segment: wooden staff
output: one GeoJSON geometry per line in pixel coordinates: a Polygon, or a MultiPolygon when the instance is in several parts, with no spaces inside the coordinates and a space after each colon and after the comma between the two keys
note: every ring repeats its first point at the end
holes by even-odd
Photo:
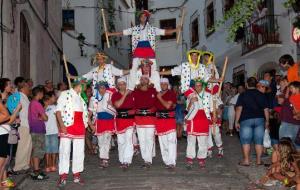
{"type": "MultiPolygon", "coordinates": [[[[228,58],[226,55],[225,61],[223,67],[221,78],[224,80],[225,75],[227,67],[228,62],[228,58]]],[[[219,86],[218,92],[218,96],[222,95],[221,94],[221,92],[222,86],[224,81],[222,81],[219,86]]]]}
{"type": "MultiPolygon", "coordinates": [[[[216,123],[214,118],[216,118],[217,114],[216,101],[215,96],[217,95],[213,95],[213,86],[211,89],[211,92],[213,100],[213,123],[212,134],[215,135],[216,133],[216,123]]],[[[214,64],[216,63],[212,62],[211,65],[212,63],[213,70],[212,72],[212,76],[215,77],[215,68],[214,64]]]]}
{"type": "Polygon", "coordinates": [[[186,9],[182,8],[181,13],[182,15],[181,16],[180,25],[179,25],[181,29],[179,31],[177,34],[176,39],[177,44],[179,44],[179,42],[181,35],[183,25],[185,14],[185,10],[186,9]]]}
{"type": "Polygon", "coordinates": [[[108,34],[106,22],[106,19],[103,7],[101,10],[103,24],[105,35],[108,49],[109,47],[110,49],[110,44],[108,34]]]}
{"type": "Polygon", "coordinates": [[[64,68],[65,66],[66,75],[68,82],[69,88],[71,88],[71,81],[69,75],[70,75],[67,64],[66,57],[63,53],[64,68]]]}

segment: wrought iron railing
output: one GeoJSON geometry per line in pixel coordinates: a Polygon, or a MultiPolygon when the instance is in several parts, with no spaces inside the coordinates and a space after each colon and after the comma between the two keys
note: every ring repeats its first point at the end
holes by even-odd
{"type": "Polygon", "coordinates": [[[243,55],[252,51],[266,44],[281,44],[280,37],[278,29],[279,29],[278,24],[278,16],[276,15],[267,15],[263,17],[253,22],[252,22],[245,27],[244,36],[242,43],[242,53],[243,55]]]}

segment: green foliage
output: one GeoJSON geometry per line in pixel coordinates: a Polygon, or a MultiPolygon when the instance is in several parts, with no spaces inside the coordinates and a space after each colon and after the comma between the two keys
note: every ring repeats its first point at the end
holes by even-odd
{"type": "MultiPolygon", "coordinates": [[[[225,12],[223,19],[217,21],[216,26],[210,30],[213,30],[223,25],[227,22],[233,22],[227,30],[228,32],[227,41],[233,41],[235,38],[237,30],[241,27],[245,26],[246,22],[250,20],[253,13],[257,6],[257,4],[262,0],[237,0],[234,5],[231,9],[225,12]]],[[[286,0],[283,4],[286,8],[290,8],[297,0],[286,0]]]]}

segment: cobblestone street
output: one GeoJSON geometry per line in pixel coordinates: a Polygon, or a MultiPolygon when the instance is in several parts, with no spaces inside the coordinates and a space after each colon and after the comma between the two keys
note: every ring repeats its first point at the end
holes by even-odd
{"type": "MultiPolygon", "coordinates": [[[[237,164],[240,158],[240,147],[237,137],[228,137],[224,137],[225,145],[225,156],[221,159],[215,157],[207,160],[207,165],[205,169],[201,169],[195,164],[193,170],[187,170],[185,167],[185,152],[186,144],[185,139],[178,142],[178,157],[177,168],[173,171],[166,170],[162,164],[159,147],[157,143],[156,150],[157,155],[154,160],[152,168],[149,170],[140,169],[142,162],[140,155],[135,157],[132,165],[128,171],[122,171],[119,167],[116,149],[111,152],[111,164],[108,169],[102,170],[98,168],[98,158],[95,156],[87,156],[85,162],[85,170],[83,176],[86,184],[83,187],[72,183],[70,176],[66,186],[64,189],[80,190],[84,189],[89,190],[131,190],[150,189],[154,190],[163,189],[167,190],[182,189],[190,190],[193,189],[197,190],[212,189],[257,189],[251,184],[263,174],[264,167],[259,167],[253,166],[246,168],[237,167],[237,164]]],[[[56,184],[58,178],[58,174],[50,174],[50,179],[42,182],[36,182],[27,177],[21,182],[17,189],[36,190],[48,190],[57,189],[56,184]]]]}

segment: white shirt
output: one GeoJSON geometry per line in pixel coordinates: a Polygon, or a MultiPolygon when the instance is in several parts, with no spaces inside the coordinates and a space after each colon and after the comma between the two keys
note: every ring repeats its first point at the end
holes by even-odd
{"type": "Polygon", "coordinates": [[[11,130],[9,125],[3,124],[4,125],[0,125],[0,135],[9,134],[7,133],[11,130]]]}
{"type": "Polygon", "coordinates": [[[74,105],[73,104],[74,108],[74,111],[81,112],[83,112],[83,108],[81,100],[81,98],[80,94],[74,93],[73,99],[74,105]]]}
{"type": "Polygon", "coordinates": [[[45,111],[47,116],[48,116],[48,119],[45,123],[46,127],[46,135],[58,134],[58,127],[55,113],[56,109],[56,106],[54,105],[49,105],[46,109],[45,111]]]}
{"type": "MultiPolygon", "coordinates": [[[[90,71],[82,76],[83,77],[87,79],[88,80],[92,80],[94,79],[94,80],[98,81],[107,81],[107,79],[105,79],[104,73],[102,68],[102,70],[98,70],[99,68],[100,67],[96,67],[94,68],[90,71]],[[97,72],[97,74],[95,79],[92,77],[94,77],[94,72],[97,72]]],[[[117,68],[110,64],[106,64],[105,67],[111,67],[111,71],[113,76],[119,76],[123,75],[123,70],[117,68]]]]}
{"type": "Polygon", "coordinates": [[[238,96],[239,98],[239,93],[234,96],[229,100],[229,104],[232,104],[229,106],[235,106],[237,102],[238,96]]]}
{"type": "MultiPolygon", "coordinates": [[[[140,38],[139,37],[140,41],[144,41],[149,40],[147,36],[148,36],[148,31],[147,31],[150,25],[148,23],[144,29],[143,30],[143,26],[139,26],[141,27],[140,38]]],[[[156,36],[165,35],[165,30],[163,29],[159,29],[161,28],[154,27],[156,36]]],[[[123,30],[123,34],[124,36],[131,35],[132,35],[133,31],[133,28],[130,28],[123,30]]]]}
{"type": "Polygon", "coordinates": [[[96,100],[93,96],[89,104],[89,110],[93,112],[99,113],[100,112],[106,112],[110,114],[115,115],[116,112],[114,108],[110,103],[109,105],[109,101],[111,101],[111,98],[112,94],[107,92],[103,95],[103,97],[100,101],[96,100]]]}
{"type": "MultiPolygon", "coordinates": [[[[199,67],[196,69],[192,69],[191,67],[190,72],[191,70],[190,75],[191,75],[190,77],[191,81],[193,79],[199,78],[197,77],[203,78],[204,81],[208,81],[210,77],[210,72],[208,72],[208,70],[203,64],[199,64],[199,67]]],[[[171,68],[171,72],[172,76],[182,75],[183,65],[181,64],[177,66],[172,69],[171,68]]]]}
{"type": "Polygon", "coordinates": [[[19,114],[20,119],[21,121],[20,126],[24,127],[28,127],[29,129],[28,114],[28,110],[30,102],[28,98],[24,93],[20,92],[21,98],[20,97],[20,102],[22,106],[22,108],[19,114]]]}

